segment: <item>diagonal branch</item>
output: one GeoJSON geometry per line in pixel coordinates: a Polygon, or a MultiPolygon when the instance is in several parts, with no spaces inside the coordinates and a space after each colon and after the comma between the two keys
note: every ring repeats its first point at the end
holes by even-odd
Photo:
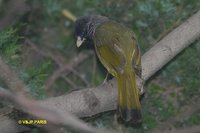
{"type": "Polygon", "coordinates": [[[76,72],[72,69],[76,66],[77,66],[90,56],[93,53],[91,52],[87,53],[89,54],[80,53],[70,61],[68,61],[70,62],[61,66],[60,67],[60,68],[53,72],[53,73],[48,79],[45,84],[46,91],[47,90],[55,83],[56,79],[62,75],[64,72],[65,74],[66,75],[71,72],[75,72],[74,73],[76,72]]]}
{"type": "Polygon", "coordinates": [[[47,92],[50,88],[55,82],[59,77],[63,77],[71,72],[75,74],[77,76],[87,85],[88,85],[88,82],[84,79],[80,77],[74,69],[74,67],[78,66],[80,64],[89,57],[90,57],[91,53],[92,55],[93,53],[92,51],[87,53],[79,53],[76,57],[72,58],[67,64],[65,58],[61,55],[60,54],[56,54],[56,55],[52,53],[48,50],[42,49],[44,50],[39,49],[31,40],[27,38],[25,42],[26,42],[27,46],[28,45],[34,50],[40,54],[45,57],[50,58],[57,64],[59,65],[59,68],[53,72],[53,73],[47,80],[45,84],[45,88],[47,92]]]}
{"type": "MultiPolygon", "coordinates": [[[[200,37],[200,11],[199,11],[171,32],[165,37],[155,45],[149,51],[143,55],[142,60],[143,79],[146,81],[180,52],[189,45],[193,42],[200,37]]],[[[56,108],[62,110],[67,110],[75,114],[80,117],[84,117],[94,115],[103,112],[116,109],[116,101],[117,96],[116,85],[116,81],[113,79],[107,83],[97,86],[99,87],[84,89],[79,91],[75,91],[69,94],[60,96],[58,97],[50,98],[44,101],[40,101],[41,105],[47,105],[53,108],[56,108]]]]}
{"type": "MultiPolygon", "coordinates": [[[[27,87],[18,77],[15,72],[12,71],[6,63],[5,64],[3,60],[0,56],[0,75],[5,81],[8,86],[12,91],[12,92],[9,91],[1,87],[0,88],[0,100],[6,101],[10,101],[10,102],[15,104],[15,107],[36,117],[44,119],[53,124],[59,126],[67,126],[81,132],[93,133],[94,132],[99,133],[103,133],[107,132],[111,133],[113,131],[108,131],[97,129],[94,128],[89,126],[72,115],[65,110],[66,111],[60,111],[62,110],[52,108],[48,106],[42,105],[40,105],[38,101],[32,100],[30,96],[30,95],[28,95],[27,87]],[[30,98],[25,97],[29,96],[30,98]]],[[[5,125],[2,127],[0,127],[0,131],[9,131],[13,130],[18,129],[18,125],[17,127],[9,118],[4,118],[3,120],[6,125],[7,123],[9,127],[11,123],[14,127],[15,125],[14,129],[6,130],[5,125]]]]}
{"type": "Polygon", "coordinates": [[[0,88],[0,99],[3,100],[10,101],[10,102],[15,104],[15,107],[36,117],[39,118],[46,120],[47,120],[47,123],[52,123],[59,126],[63,126],[70,127],[76,130],[77,131],[87,133],[114,133],[114,131],[107,131],[102,129],[98,129],[88,126],[88,125],[77,118],[70,113],[66,111],[61,112],[61,111],[57,109],[53,109],[48,107],[44,105],[41,106],[38,102],[39,101],[32,100],[27,98],[23,95],[19,94],[20,95],[17,95],[1,87],[0,88]]]}
{"type": "Polygon", "coordinates": [[[200,12],[199,10],[196,14],[191,17],[178,27],[174,29],[174,30],[161,40],[153,47],[146,53],[143,55],[142,60],[143,79],[146,80],[147,80],[160,69],[172,59],[180,52],[187,47],[193,42],[200,37],[200,12]]]}
{"type": "Polygon", "coordinates": [[[3,78],[10,89],[11,89],[17,93],[21,93],[26,95],[30,95],[28,93],[28,90],[24,83],[19,79],[15,72],[12,71],[8,65],[4,63],[3,59],[0,56],[0,77],[4,77],[3,78]]]}

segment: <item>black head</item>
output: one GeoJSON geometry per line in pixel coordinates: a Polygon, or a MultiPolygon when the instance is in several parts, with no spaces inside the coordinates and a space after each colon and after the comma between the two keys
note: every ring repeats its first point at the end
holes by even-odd
{"type": "Polygon", "coordinates": [[[77,40],[76,45],[77,43],[77,47],[80,47],[83,42],[86,41],[91,41],[95,32],[96,27],[106,21],[108,21],[108,18],[98,15],[91,15],[89,16],[84,16],[79,18],[75,23],[75,35],[77,40]]]}

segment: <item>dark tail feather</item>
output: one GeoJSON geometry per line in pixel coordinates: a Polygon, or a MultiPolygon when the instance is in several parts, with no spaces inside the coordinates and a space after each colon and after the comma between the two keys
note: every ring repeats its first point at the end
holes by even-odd
{"type": "Polygon", "coordinates": [[[133,109],[121,108],[123,107],[118,106],[118,110],[120,117],[121,115],[122,120],[127,121],[125,122],[137,123],[141,123],[142,121],[142,117],[141,110],[133,109]]]}
{"type": "Polygon", "coordinates": [[[117,77],[118,87],[118,111],[122,119],[127,122],[140,123],[142,120],[141,110],[141,106],[140,104],[138,90],[136,84],[135,77],[135,73],[132,71],[126,71],[125,73],[120,75],[117,77]]]}

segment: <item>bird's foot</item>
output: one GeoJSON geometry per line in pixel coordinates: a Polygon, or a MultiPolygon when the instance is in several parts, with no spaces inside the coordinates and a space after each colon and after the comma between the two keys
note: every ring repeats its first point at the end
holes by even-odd
{"type": "Polygon", "coordinates": [[[103,82],[104,85],[106,82],[107,82],[109,73],[107,72],[106,76],[103,82]]]}

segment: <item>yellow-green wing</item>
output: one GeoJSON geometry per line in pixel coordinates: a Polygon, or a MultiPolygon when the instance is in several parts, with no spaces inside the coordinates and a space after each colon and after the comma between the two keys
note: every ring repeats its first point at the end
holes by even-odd
{"type": "Polygon", "coordinates": [[[132,67],[132,65],[136,66],[136,68],[141,65],[140,59],[137,60],[133,59],[139,56],[140,56],[139,49],[137,45],[137,43],[132,32],[128,29],[120,24],[111,21],[103,24],[96,29],[93,40],[94,40],[96,52],[99,58],[102,63],[113,76],[117,76],[117,73],[123,73],[124,69],[128,66],[132,67]]]}

